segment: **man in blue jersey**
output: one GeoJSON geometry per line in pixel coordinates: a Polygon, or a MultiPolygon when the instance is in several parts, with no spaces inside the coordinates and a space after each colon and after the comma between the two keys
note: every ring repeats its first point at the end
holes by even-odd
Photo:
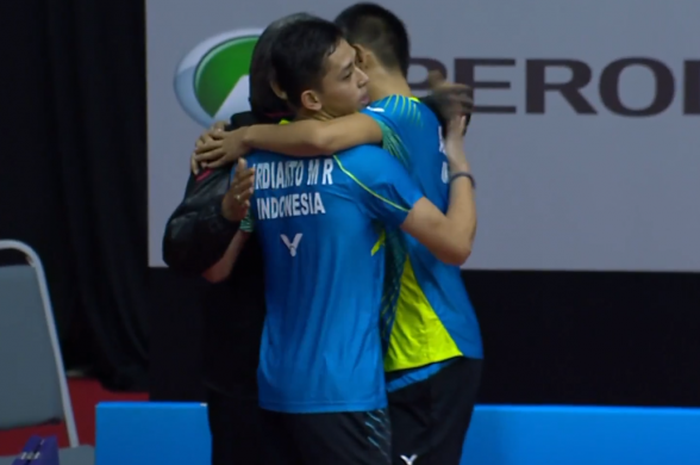
{"type": "MultiPolygon", "coordinates": [[[[386,302],[388,306],[382,319],[391,417],[394,430],[394,464],[402,464],[412,457],[420,457],[421,462],[457,465],[460,460],[463,442],[470,422],[481,374],[482,347],[478,322],[461,280],[459,267],[442,264],[424,247],[409,237],[390,237],[386,302]],[[393,281],[391,272],[400,278],[393,281]]],[[[395,15],[378,5],[358,4],[347,9],[336,19],[357,51],[358,66],[370,76],[368,87],[372,102],[364,112],[330,121],[301,121],[285,127],[259,125],[232,133],[232,139],[239,137],[240,150],[245,151],[247,146],[272,150],[298,156],[328,154],[362,143],[380,143],[404,164],[424,195],[445,212],[448,204],[450,172],[444,150],[441,124],[431,110],[412,97],[406,78],[409,61],[409,41],[404,25],[395,15]]],[[[473,240],[477,219],[473,215],[469,235],[473,240]]]]}
{"type": "MultiPolygon", "coordinates": [[[[462,141],[464,118],[452,122],[445,145],[451,172],[449,207],[445,215],[424,197],[398,160],[376,146],[360,146],[332,156],[293,160],[272,152],[254,152],[248,160],[254,169],[255,187],[248,230],[254,230],[262,244],[266,271],[267,312],[259,368],[259,399],[264,411],[266,434],[271,443],[266,449],[271,455],[265,463],[334,464],[390,464],[390,440],[379,326],[384,264],[382,241],[393,228],[401,228],[446,263],[460,263],[468,256],[474,206],[462,141]]],[[[271,53],[278,89],[296,109],[299,120],[327,120],[352,113],[367,103],[366,76],[355,64],[356,53],[334,24],[318,19],[300,21],[280,32],[271,53]]],[[[229,270],[245,237],[239,232],[219,265],[229,270]]],[[[250,172],[242,166],[238,166],[236,179],[250,172]]]]}

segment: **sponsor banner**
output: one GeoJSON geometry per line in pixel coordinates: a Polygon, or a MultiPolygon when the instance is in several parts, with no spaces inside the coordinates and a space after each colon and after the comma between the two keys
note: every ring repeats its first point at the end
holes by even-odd
{"type": "MultiPolygon", "coordinates": [[[[564,4],[550,0],[519,2],[515,0],[475,5],[458,4],[450,0],[412,3],[390,0],[379,2],[402,17],[411,34],[413,58],[408,80],[418,96],[426,93],[428,70],[439,69],[452,80],[474,86],[477,106],[466,144],[478,184],[479,228],[475,250],[465,267],[485,269],[685,271],[700,270],[700,249],[694,245],[700,234],[700,214],[696,205],[700,196],[700,130],[700,31],[696,20],[700,15],[700,3],[688,0],[639,4],[633,0],[613,2],[575,0],[564,4]]],[[[151,266],[163,266],[160,244],[165,221],[182,198],[191,150],[199,133],[213,122],[248,108],[248,66],[256,38],[268,23],[287,14],[306,11],[331,19],[351,3],[333,0],[326,2],[268,0],[262,9],[254,0],[182,0],[175,9],[167,0],[147,0],[149,144],[149,237],[151,266]]]]}

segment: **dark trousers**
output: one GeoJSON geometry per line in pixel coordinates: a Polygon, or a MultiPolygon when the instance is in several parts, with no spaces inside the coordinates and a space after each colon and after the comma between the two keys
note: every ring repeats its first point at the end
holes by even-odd
{"type": "Polygon", "coordinates": [[[232,393],[225,393],[209,388],[207,394],[208,418],[212,439],[212,465],[263,465],[261,454],[261,423],[256,388],[241,387],[240,392],[232,393]]]}
{"type": "Polygon", "coordinates": [[[462,448],[471,419],[481,378],[482,360],[461,357],[426,380],[412,384],[389,394],[390,415],[393,432],[392,452],[394,465],[416,464],[417,465],[460,465],[462,448]]]}

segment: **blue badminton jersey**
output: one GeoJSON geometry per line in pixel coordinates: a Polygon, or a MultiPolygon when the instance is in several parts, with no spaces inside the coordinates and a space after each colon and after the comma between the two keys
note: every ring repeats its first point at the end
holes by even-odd
{"type": "Polygon", "coordinates": [[[268,152],[254,152],[248,159],[250,165],[255,167],[255,192],[252,199],[249,220],[241,225],[242,230],[255,231],[262,245],[265,263],[267,312],[262,340],[258,377],[260,406],[268,410],[290,413],[365,411],[386,407],[386,396],[379,326],[384,270],[384,226],[397,229],[422,194],[401,164],[387,152],[375,146],[359,146],[330,157],[295,159],[268,152]]]}
{"type": "MultiPolygon", "coordinates": [[[[385,307],[382,313],[382,332],[386,354],[385,367],[388,372],[411,370],[426,366],[425,377],[435,372],[434,364],[445,362],[460,356],[481,358],[483,354],[479,324],[461,278],[459,267],[446,264],[440,261],[425,247],[402,231],[395,236],[387,235],[387,283],[385,307]]],[[[373,117],[383,129],[383,146],[405,166],[413,180],[427,198],[445,213],[449,205],[449,186],[448,163],[444,151],[440,124],[435,114],[416,98],[394,95],[372,103],[363,112],[373,117]]],[[[411,379],[421,380],[413,372],[411,379]]]]}

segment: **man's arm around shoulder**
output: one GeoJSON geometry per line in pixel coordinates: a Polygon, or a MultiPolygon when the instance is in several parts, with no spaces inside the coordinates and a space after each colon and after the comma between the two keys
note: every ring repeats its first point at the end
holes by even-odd
{"type": "Polygon", "coordinates": [[[311,156],[332,155],[339,151],[343,150],[362,144],[376,144],[382,141],[382,129],[372,117],[362,113],[356,113],[327,121],[309,120],[300,121],[285,125],[258,125],[247,128],[242,132],[242,142],[243,146],[301,157],[311,156]]]}

